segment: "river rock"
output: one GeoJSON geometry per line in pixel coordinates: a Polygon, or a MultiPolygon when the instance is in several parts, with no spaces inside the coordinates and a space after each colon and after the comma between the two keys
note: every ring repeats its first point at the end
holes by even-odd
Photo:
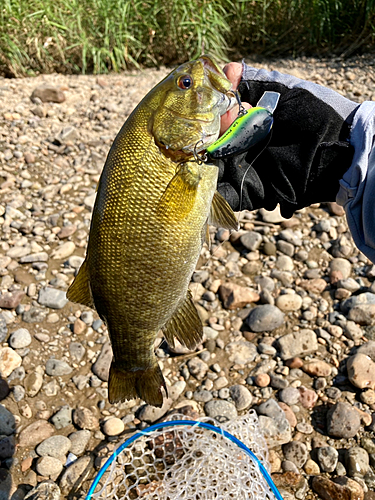
{"type": "Polygon", "coordinates": [[[246,322],[249,327],[251,331],[259,333],[261,332],[272,331],[279,327],[283,324],[284,320],[284,314],[278,307],[268,304],[263,305],[257,306],[252,309],[246,319],[246,322]]]}
{"type": "Polygon", "coordinates": [[[16,426],[15,419],[12,413],[8,410],[4,406],[0,404],[0,435],[10,435],[14,433],[16,429],[16,426]]]}
{"type": "Polygon", "coordinates": [[[51,480],[47,480],[40,483],[29,491],[24,498],[24,500],[60,500],[61,496],[60,488],[55,482],[51,480]]]}
{"type": "Polygon", "coordinates": [[[320,467],[323,472],[333,472],[336,468],[338,461],[338,451],[331,446],[324,446],[317,449],[317,458],[319,462],[320,467]]]}
{"type": "Polygon", "coordinates": [[[10,347],[4,347],[0,349],[0,377],[7,378],[16,368],[20,367],[22,363],[22,359],[20,355],[10,347]]]}
{"type": "Polygon", "coordinates": [[[244,410],[250,407],[253,399],[251,392],[247,388],[242,385],[237,384],[229,388],[231,398],[235,404],[237,410],[240,411],[244,410]]]}
{"type": "Polygon", "coordinates": [[[307,329],[303,329],[298,331],[289,333],[283,336],[278,339],[278,343],[280,351],[281,358],[285,360],[297,356],[305,355],[314,352],[318,349],[317,337],[314,331],[307,329]]]}
{"type": "Polygon", "coordinates": [[[103,381],[107,382],[109,379],[109,372],[110,366],[113,356],[112,348],[110,343],[106,342],[103,346],[99,355],[96,361],[92,366],[92,370],[95,375],[103,381]]]}
{"type": "Polygon", "coordinates": [[[375,389],[375,364],[370,357],[364,354],[358,353],[353,356],[349,357],[347,363],[348,377],[351,383],[356,387],[361,389],[366,388],[375,389]]]}
{"type": "Polygon", "coordinates": [[[40,289],[38,299],[38,303],[44,306],[54,309],[61,309],[67,304],[68,300],[66,297],[66,292],[64,291],[49,287],[44,287],[40,289]]]}
{"type": "Polygon", "coordinates": [[[30,334],[28,330],[24,328],[19,328],[10,335],[9,342],[10,346],[14,349],[21,349],[27,347],[31,344],[32,339],[30,334]]]}
{"type": "Polygon", "coordinates": [[[92,469],[92,465],[93,459],[89,456],[83,456],[78,459],[66,469],[62,476],[60,482],[61,493],[66,497],[73,487],[79,488],[82,483],[91,473],[92,469]]]}
{"type": "Polygon", "coordinates": [[[50,437],[46,439],[37,446],[36,451],[39,456],[43,457],[48,456],[57,458],[61,458],[62,456],[66,456],[71,447],[71,443],[70,439],[64,436],[60,435],[56,435],[50,437]]]}
{"type": "Polygon", "coordinates": [[[63,468],[62,461],[56,458],[49,456],[43,456],[37,460],[36,465],[36,470],[41,476],[48,477],[57,477],[61,472],[63,468]]]}
{"type": "Polygon", "coordinates": [[[242,308],[249,304],[259,301],[260,295],[253,291],[248,288],[237,285],[234,283],[227,282],[229,283],[222,284],[219,289],[219,294],[221,299],[223,303],[224,308],[231,310],[238,308],[242,308]]]}
{"type": "Polygon", "coordinates": [[[240,341],[236,342],[231,342],[225,347],[225,351],[229,354],[228,360],[236,364],[245,365],[252,362],[255,358],[257,354],[257,350],[255,345],[253,343],[245,341],[240,341]]]}
{"type": "Polygon", "coordinates": [[[51,424],[44,420],[37,420],[26,427],[20,432],[18,444],[21,447],[29,448],[34,447],[40,443],[54,434],[54,428],[51,424]]]}
{"type": "Polygon", "coordinates": [[[312,483],[312,489],[324,500],[364,500],[364,493],[362,487],[354,481],[344,477],[338,477],[333,481],[321,476],[314,476],[312,483]]]}
{"type": "Polygon", "coordinates": [[[342,402],[338,402],[327,412],[327,431],[330,436],[340,438],[353,438],[358,432],[361,425],[361,419],[358,411],[348,403],[342,402]]]}
{"type": "Polygon", "coordinates": [[[227,401],[223,400],[213,400],[206,403],[204,408],[206,415],[219,421],[224,421],[231,420],[237,417],[237,411],[235,406],[231,403],[227,401]]]}
{"type": "Polygon", "coordinates": [[[31,101],[37,98],[44,102],[48,102],[61,103],[65,101],[66,99],[64,92],[59,88],[47,83],[39,86],[35,88],[31,95],[31,101]]]}
{"type": "Polygon", "coordinates": [[[278,296],[275,302],[276,307],[277,307],[282,311],[287,312],[292,311],[296,311],[300,309],[302,304],[302,298],[300,295],[296,294],[284,294],[278,296]]]}

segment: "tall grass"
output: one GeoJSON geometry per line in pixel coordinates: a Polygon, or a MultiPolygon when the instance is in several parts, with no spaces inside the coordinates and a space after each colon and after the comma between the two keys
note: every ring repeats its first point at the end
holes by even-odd
{"type": "Polygon", "coordinates": [[[347,55],[362,48],[368,49],[375,40],[375,0],[0,0],[0,74],[11,76],[57,71],[62,72],[89,72],[100,73],[145,65],[174,64],[204,53],[210,53],[223,60],[250,52],[277,55],[288,54],[339,52],[347,55]]]}

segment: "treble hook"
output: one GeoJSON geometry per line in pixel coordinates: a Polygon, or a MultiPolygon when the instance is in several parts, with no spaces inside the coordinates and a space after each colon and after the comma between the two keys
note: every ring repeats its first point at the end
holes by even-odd
{"type": "Polygon", "coordinates": [[[247,111],[243,105],[241,100],[239,92],[237,90],[235,91],[234,92],[235,96],[239,106],[238,116],[241,116],[247,113],[247,111]]]}
{"type": "Polygon", "coordinates": [[[194,158],[196,162],[200,165],[203,163],[207,162],[207,160],[208,158],[206,153],[205,153],[201,155],[197,152],[197,148],[200,143],[204,144],[204,142],[201,138],[195,145],[193,151],[194,158]]]}

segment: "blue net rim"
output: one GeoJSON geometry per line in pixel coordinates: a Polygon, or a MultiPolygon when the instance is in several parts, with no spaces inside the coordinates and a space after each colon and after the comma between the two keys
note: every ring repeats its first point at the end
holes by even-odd
{"type": "Polygon", "coordinates": [[[249,456],[258,467],[267,485],[277,500],[283,500],[281,495],[267,470],[262,463],[252,451],[242,442],[229,432],[206,422],[202,422],[193,420],[173,420],[151,425],[150,427],[138,432],[132,436],[116,449],[100,469],[90,487],[85,500],[91,500],[93,494],[99,482],[103,475],[120,453],[138,439],[155,431],[170,427],[183,426],[194,426],[207,429],[223,436],[233,442],[249,456]]]}

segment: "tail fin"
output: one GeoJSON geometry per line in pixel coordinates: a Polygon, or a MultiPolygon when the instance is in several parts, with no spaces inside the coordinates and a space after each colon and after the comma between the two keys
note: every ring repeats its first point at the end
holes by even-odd
{"type": "Polygon", "coordinates": [[[117,367],[115,362],[112,362],[109,374],[109,402],[112,404],[134,398],[139,397],[152,406],[161,407],[163,403],[163,395],[161,389],[163,387],[167,396],[167,388],[160,368],[157,363],[152,367],[145,370],[127,371],[121,369],[117,367]]]}

